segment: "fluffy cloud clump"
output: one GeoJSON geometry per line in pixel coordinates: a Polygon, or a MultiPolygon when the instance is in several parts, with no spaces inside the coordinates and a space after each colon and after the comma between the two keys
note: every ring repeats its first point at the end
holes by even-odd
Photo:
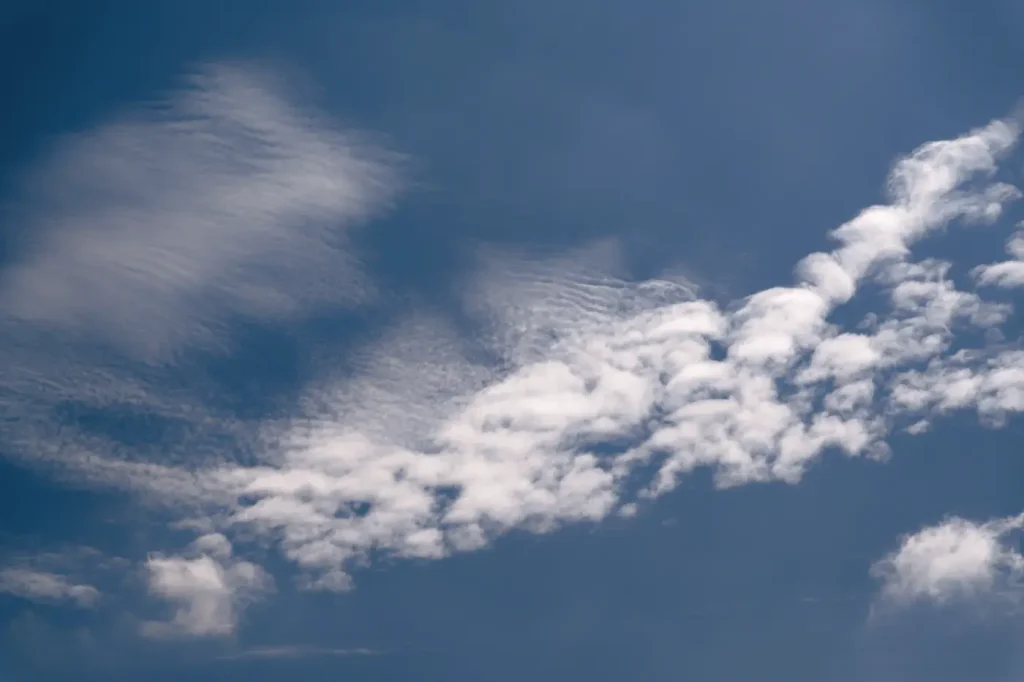
{"type": "Polygon", "coordinates": [[[883,594],[899,602],[931,601],[942,603],[957,598],[970,597],[1017,585],[1024,574],[1024,556],[1009,543],[1010,536],[1024,528],[1024,516],[978,524],[959,518],[953,518],[905,537],[899,549],[873,567],[873,571],[884,583],[883,594]]]}
{"type": "MultiPolygon", "coordinates": [[[[815,459],[830,449],[853,455],[885,456],[885,436],[895,428],[921,429],[926,421],[953,410],[973,409],[989,420],[1021,410],[1024,372],[1019,350],[964,347],[957,337],[1002,324],[1011,308],[957,288],[944,261],[912,259],[912,244],[952,223],[991,223],[1020,192],[992,179],[999,159],[1017,142],[1018,124],[999,120],[957,139],[927,144],[896,164],[889,180],[891,202],[867,208],[831,234],[838,244],[834,251],[809,255],[798,264],[796,284],[761,291],[727,309],[695,297],[691,288],[670,281],[629,282],[596,273],[584,258],[537,264],[488,256],[467,293],[467,308],[487,331],[483,339],[501,367],[478,388],[451,387],[452,362],[431,371],[431,355],[395,350],[358,380],[318,388],[307,418],[291,421],[276,440],[279,459],[262,466],[220,466],[203,473],[236,494],[227,523],[273,537],[316,587],[347,588],[348,567],[377,551],[422,559],[480,547],[512,527],[544,532],[567,522],[595,521],[671,490],[682,476],[698,467],[712,467],[720,486],[775,480],[796,482],[815,459]],[[888,304],[855,330],[841,329],[828,318],[865,285],[884,291],[888,304]],[[389,437],[389,426],[427,394],[449,409],[412,437],[389,437]],[[414,389],[384,379],[418,371],[414,389]],[[357,417],[349,406],[364,405],[357,417]]],[[[488,376],[467,359],[459,376],[488,376]]]]}
{"type": "MultiPolygon", "coordinates": [[[[22,458],[92,483],[123,487],[213,529],[180,556],[155,556],[147,562],[151,593],[175,605],[171,621],[147,626],[151,635],[230,633],[244,605],[270,585],[261,568],[230,553],[230,537],[239,532],[274,542],[309,587],[338,590],[352,586],[351,568],[380,554],[431,559],[479,548],[513,528],[545,533],[566,523],[598,521],[674,489],[683,475],[709,467],[722,487],[774,480],[795,483],[824,452],[884,458],[894,428],[916,433],[945,413],[971,409],[992,425],[1024,409],[1024,350],[974,342],[1010,319],[1012,307],[956,286],[949,262],[913,256],[916,243],[952,225],[995,223],[1021,192],[995,178],[1000,162],[1019,140],[1020,120],[997,120],[957,138],[925,144],[893,165],[886,203],[870,206],[831,232],[834,249],[810,254],[796,264],[794,283],[759,291],[726,307],[699,297],[692,286],[673,280],[635,281],[613,275],[599,249],[544,260],[485,251],[461,291],[464,316],[457,321],[422,309],[381,332],[349,358],[353,371],[325,371],[280,418],[250,424],[210,404],[203,379],[185,386],[176,370],[191,352],[228,349],[230,321],[244,318],[284,325],[323,308],[361,303],[373,292],[341,230],[385,207],[396,188],[393,158],[290,104],[264,81],[240,69],[209,70],[164,110],[144,112],[67,143],[26,182],[26,213],[38,236],[0,276],[0,335],[18,363],[0,371],[0,400],[15,416],[2,427],[22,458]],[[178,441],[134,446],[56,419],[68,405],[95,412],[128,408],[177,427],[178,441]],[[884,303],[853,328],[838,325],[832,313],[866,291],[884,303]]],[[[984,587],[987,575],[1016,564],[991,526],[950,525],[911,539],[878,569],[892,595],[936,597],[949,589],[984,587]]],[[[973,270],[979,289],[1020,283],[1021,236],[1008,244],[1009,260],[973,270]]]]}
{"type": "Polygon", "coordinates": [[[258,565],[232,557],[232,544],[222,535],[213,533],[200,536],[190,548],[189,556],[152,556],[146,562],[150,593],[174,605],[174,616],[169,622],[147,622],[142,631],[151,637],[209,636],[229,634],[235,630],[240,613],[249,602],[272,587],[272,580],[258,565]]]}

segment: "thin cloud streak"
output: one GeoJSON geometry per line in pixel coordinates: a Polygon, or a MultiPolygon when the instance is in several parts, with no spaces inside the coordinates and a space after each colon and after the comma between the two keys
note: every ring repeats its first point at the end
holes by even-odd
{"type": "Polygon", "coordinates": [[[102,596],[93,585],[72,582],[67,577],[51,572],[34,570],[27,568],[13,567],[0,570],[0,594],[6,594],[36,602],[62,604],[71,604],[80,608],[93,608],[102,596]]]}
{"type": "Polygon", "coordinates": [[[241,651],[223,655],[218,658],[229,661],[244,660],[284,659],[289,660],[308,658],[323,658],[338,657],[343,658],[363,656],[376,656],[386,654],[387,652],[374,649],[358,647],[352,648],[331,648],[300,645],[283,645],[275,646],[254,647],[241,651]]]}
{"type": "Polygon", "coordinates": [[[1013,236],[1007,241],[1006,252],[1010,259],[997,263],[977,267],[972,272],[980,285],[1007,288],[1015,288],[1024,287],[1024,222],[1022,222],[1013,236]]]}

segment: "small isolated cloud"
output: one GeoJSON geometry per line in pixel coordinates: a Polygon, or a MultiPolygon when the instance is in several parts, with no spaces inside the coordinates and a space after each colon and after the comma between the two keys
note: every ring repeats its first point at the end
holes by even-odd
{"type": "Polygon", "coordinates": [[[1024,516],[983,523],[975,523],[955,517],[906,537],[898,549],[874,565],[872,573],[882,581],[882,594],[886,598],[900,604],[922,601],[944,603],[957,598],[977,596],[1005,588],[1024,576],[1024,556],[1008,542],[1010,536],[1024,527],[1024,516]]]}
{"type": "Polygon", "coordinates": [[[74,583],[64,576],[54,573],[23,568],[10,568],[0,570],[0,592],[28,600],[47,603],[69,604],[82,608],[92,608],[100,600],[100,593],[93,585],[74,583]]]}
{"type": "Polygon", "coordinates": [[[234,632],[240,615],[245,606],[273,586],[270,578],[258,565],[233,558],[231,544],[222,534],[209,534],[196,539],[187,556],[153,556],[146,562],[150,594],[174,605],[174,615],[169,622],[148,622],[143,625],[143,634],[154,638],[217,636],[229,635],[234,632]]]}
{"type": "Polygon", "coordinates": [[[292,659],[326,657],[338,657],[373,656],[380,655],[385,652],[374,649],[362,647],[348,648],[321,647],[301,645],[282,645],[280,646],[272,646],[254,647],[221,656],[221,660],[279,659],[292,659]]]}
{"type": "Polygon", "coordinates": [[[1018,225],[1016,233],[1007,241],[1006,250],[1011,259],[997,263],[977,267],[972,272],[980,285],[1014,288],[1024,287],[1024,221],[1018,225]]]}

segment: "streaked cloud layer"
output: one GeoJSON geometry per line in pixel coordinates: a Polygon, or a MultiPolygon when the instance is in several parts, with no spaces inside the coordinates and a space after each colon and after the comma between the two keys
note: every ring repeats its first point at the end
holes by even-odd
{"type": "Polygon", "coordinates": [[[225,443],[241,444],[250,426],[235,423],[231,414],[214,414],[202,397],[212,391],[202,378],[182,381],[182,367],[203,354],[229,354],[235,341],[232,330],[246,322],[286,324],[371,301],[375,291],[349,246],[348,231],[384,208],[397,191],[397,155],[368,143],[359,132],[341,132],[315,113],[288,102],[272,75],[235,65],[213,65],[200,70],[165,101],[135,108],[95,130],[67,137],[25,175],[11,213],[16,220],[11,258],[0,273],[0,351],[11,361],[0,367],[0,405],[9,416],[5,436],[13,454],[46,460],[75,475],[105,480],[121,477],[128,487],[146,479],[182,492],[189,482],[170,483],[178,474],[161,466],[222,456],[225,443]],[[106,434],[81,429],[78,416],[104,413],[143,418],[169,427],[156,444],[126,446],[106,434]],[[149,469],[124,467],[122,459],[144,461],[149,469]],[[116,459],[96,459],[99,453],[116,454],[116,459]]]}
{"type": "MultiPolygon", "coordinates": [[[[895,430],[919,433],[937,416],[972,409],[991,425],[1024,408],[1024,352],[1011,343],[978,344],[1011,317],[1011,306],[959,288],[947,261],[913,257],[916,243],[950,226],[997,223],[1020,192],[995,176],[1021,134],[1018,118],[999,119],[955,139],[925,144],[893,165],[886,203],[870,206],[830,233],[836,248],[800,260],[793,285],[770,288],[723,307],[681,281],[628,279],[616,273],[607,245],[548,259],[484,250],[458,293],[473,333],[435,310],[414,310],[308,385],[301,400],[279,417],[249,423],[211,403],[203,376],[183,387],[180,370],[190,353],[227,352],[230,322],[243,317],[283,326],[324,307],[367,303],[372,286],[340,229],[370,217],[390,200],[397,187],[389,156],[289,104],[262,81],[238,68],[213,68],[158,113],[144,112],[67,143],[27,181],[27,217],[40,236],[0,278],[0,324],[16,366],[0,372],[0,395],[16,416],[6,428],[16,456],[144,495],[205,531],[192,546],[148,559],[150,593],[172,605],[170,621],[145,626],[152,635],[217,635],[232,632],[246,603],[268,592],[272,580],[233,543],[235,534],[274,542],[309,588],[340,590],[351,587],[353,568],[380,555],[430,559],[481,548],[512,528],[544,533],[565,524],[632,514],[698,467],[711,468],[721,487],[768,481],[797,483],[817,458],[829,451],[880,458],[890,455],[884,439],[895,430]],[[68,402],[100,412],[130,409],[178,423],[184,436],[175,441],[135,447],[54,417],[68,402]],[[883,305],[848,328],[833,321],[835,311],[865,293],[883,305]]],[[[1000,526],[956,523],[911,538],[877,570],[889,595],[940,597],[948,589],[986,585],[986,575],[1014,558],[999,544],[1000,526]]],[[[1021,256],[1019,235],[1006,248],[1012,260],[973,270],[981,286],[1013,286],[1021,256]]]]}
{"type": "Polygon", "coordinates": [[[71,582],[64,576],[55,573],[19,567],[11,567],[0,570],[0,593],[4,593],[32,601],[55,603],[69,603],[82,608],[92,607],[100,598],[100,592],[91,585],[71,582]]]}

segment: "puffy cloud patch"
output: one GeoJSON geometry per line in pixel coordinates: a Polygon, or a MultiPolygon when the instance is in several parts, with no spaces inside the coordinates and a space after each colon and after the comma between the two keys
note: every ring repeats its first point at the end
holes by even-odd
{"type": "Polygon", "coordinates": [[[188,556],[152,556],[146,562],[150,594],[174,605],[174,614],[170,622],[146,622],[142,632],[150,637],[215,636],[230,635],[235,629],[241,612],[248,604],[272,586],[272,581],[262,568],[250,562],[233,558],[231,544],[222,534],[207,534],[198,538],[192,545],[188,556]]]}
{"type": "MultiPolygon", "coordinates": [[[[992,222],[1020,192],[990,178],[1019,135],[1016,121],[998,121],[954,140],[927,144],[895,165],[890,181],[891,203],[868,208],[832,233],[839,245],[833,252],[812,254],[798,264],[796,285],[758,292],[728,310],[695,297],[692,287],[672,282],[630,282],[613,277],[602,250],[543,263],[486,255],[477,281],[467,286],[467,308],[487,332],[482,340],[501,362],[491,378],[464,356],[465,372],[486,379],[478,390],[446,383],[452,369],[414,375],[447,395],[418,438],[390,438],[396,406],[416,410],[418,397],[397,384],[385,395],[371,390],[372,380],[318,388],[307,419],[293,421],[275,441],[281,458],[267,467],[223,466],[206,472],[221,489],[238,491],[228,521],[280,539],[284,553],[306,572],[313,587],[348,588],[348,568],[380,552],[410,557],[436,557],[482,546],[512,527],[544,532],[567,522],[600,520],[612,512],[633,512],[638,478],[642,497],[663,494],[694,467],[712,467],[721,486],[771,480],[798,481],[809,464],[828,448],[870,457],[887,455],[884,437],[901,419],[921,429],[922,420],[950,409],[975,408],[983,415],[1017,410],[1017,354],[1007,351],[957,349],[957,330],[983,330],[1006,320],[1011,309],[956,288],[943,261],[910,261],[912,243],[954,222],[992,222]],[[836,306],[849,300],[866,281],[886,292],[889,306],[855,331],[840,330],[828,319],[836,306]],[[959,368],[972,387],[945,380],[959,368]],[[352,404],[363,406],[358,420],[348,410],[352,404]]],[[[388,371],[424,369],[429,353],[391,359],[388,371]]]]}
{"type": "Polygon", "coordinates": [[[1024,557],[1007,542],[1014,533],[1024,527],[1024,516],[978,524],[959,518],[951,518],[906,537],[899,548],[874,566],[872,571],[883,583],[883,595],[899,603],[930,601],[941,603],[960,597],[970,597],[1007,587],[1024,576],[1024,557]]]}
{"type": "MultiPolygon", "coordinates": [[[[703,299],[686,282],[624,279],[607,246],[548,260],[488,251],[462,289],[465,318],[458,323],[423,309],[372,338],[340,371],[326,371],[282,420],[250,424],[210,406],[202,379],[183,387],[173,365],[187,350],[221,348],[226,324],[235,317],[292,321],[318,306],[360,299],[343,234],[332,228],[369,216],[393,190],[390,167],[352,138],[293,108],[249,73],[214,69],[156,118],[148,113],[75,141],[29,184],[56,195],[56,186],[75,190],[36,215],[40,237],[0,279],[0,325],[18,363],[0,372],[3,405],[12,407],[7,440],[34,459],[60,463],[82,480],[127,487],[208,528],[184,556],[153,556],[147,563],[151,593],[175,606],[170,621],[146,625],[151,636],[228,634],[245,606],[269,586],[262,569],[231,554],[229,536],[240,531],[275,541],[311,588],[350,588],[352,568],[380,554],[428,559],[482,547],[512,528],[540,532],[636,511],[638,502],[666,493],[696,467],[710,467],[721,487],[776,480],[796,482],[824,451],[885,457],[885,436],[897,427],[917,431],[947,411],[973,409],[993,425],[1024,408],[1024,364],[1013,346],[971,347],[971,339],[1009,319],[1011,307],[956,288],[947,262],[912,257],[915,243],[955,223],[993,223],[1020,193],[993,176],[1020,136],[1019,120],[998,120],[952,140],[928,143],[899,161],[890,173],[888,202],[867,208],[832,232],[835,248],[800,260],[793,285],[766,289],[725,307],[703,299]],[[186,434],[177,441],[130,445],[55,421],[54,410],[68,402],[102,411],[126,404],[186,434]],[[832,313],[867,288],[884,293],[885,306],[852,330],[839,327],[832,313]],[[461,326],[475,326],[479,334],[467,339],[461,326]]],[[[941,574],[966,585],[984,574],[966,567],[984,548],[984,532],[959,543],[937,536],[910,548],[908,556],[956,555],[940,572],[915,573],[893,558],[894,574],[913,575],[911,592],[941,574]]]]}

